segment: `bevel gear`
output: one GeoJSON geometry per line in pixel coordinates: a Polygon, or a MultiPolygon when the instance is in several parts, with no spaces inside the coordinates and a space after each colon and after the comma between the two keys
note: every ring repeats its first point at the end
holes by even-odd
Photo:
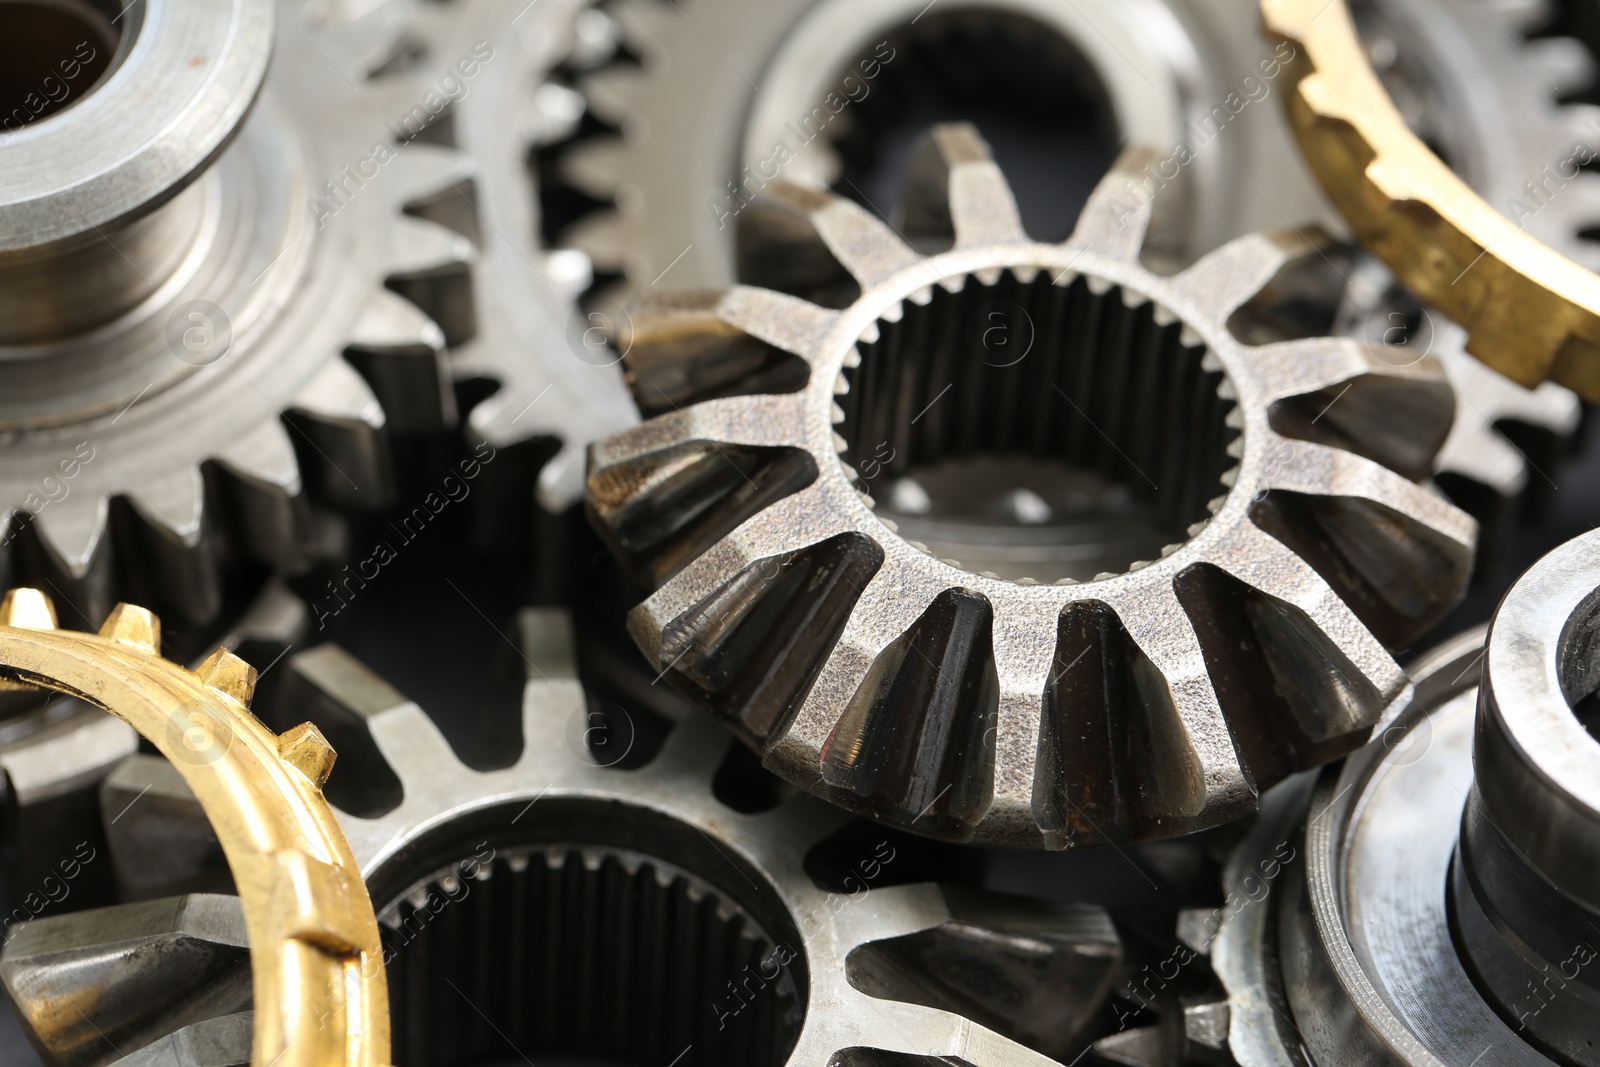
{"type": "Polygon", "coordinates": [[[217,613],[223,572],[233,560],[252,557],[286,569],[303,565],[319,526],[308,518],[307,499],[362,507],[382,502],[390,488],[386,432],[437,428],[453,420],[453,400],[444,377],[444,333],[435,319],[468,282],[473,250],[464,237],[408,211],[445,188],[457,165],[455,154],[429,145],[398,146],[384,124],[407,90],[381,81],[358,85],[341,65],[357,65],[336,37],[311,26],[305,6],[250,0],[195,6],[166,0],[139,0],[121,21],[119,63],[75,105],[5,135],[0,145],[0,288],[27,311],[5,315],[0,424],[8,446],[0,474],[0,511],[6,516],[0,568],[53,585],[85,615],[99,618],[128,587],[156,591],[163,612],[200,621],[217,613]],[[429,295],[427,311],[393,290],[429,295]]]}
{"type": "Polygon", "coordinates": [[[810,292],[860,290],[840,312],[766,288],[691,295],[638,317],[628,359],[640,405],[668,412],[590,449],[589,505],[600,531],[656,592],[629,617],[636,643],[669,679],[713,709],[780,775],[852,809],[930,834],[1024,847],[1057,847],[1178,834],[1242,816],[1269,782],[1357,747],[1407,682],[1383,645],[1410,641],[1460,596],[1472,562],[1473,521],[1409,478],[1425,477],[1452,418],[1452,393],[1433,365],[1337,337],[1249,347],[1229,333],[1228,318],[1304,247],[1292,238],[1238,240],[1175,277],[1155,276],[1137,262],[1151,207],[1122,184],[1149,155],[1135,150],[1101,183],[1067,243],[1039,245],[1022,234],[1005,180],[969,126],[939,128],[918,156],[908,217],[955,236],[951,251],[924,257],[859,207],[828,194],[785,186],[751,220],[771,280],[810,292]],[[929,555],[873,513],[871,461],[903,468],[987,452],[1077,463],[1143,497],[1166,546],[1130,543],[1116,571],[1050,585],[974,573],[929,555]],[[984,348],[990,308],[1036,331],[1031,359],[984,348]]]}
{"type": "MultiPolygon", "coordinates": [[[[798,791],[759,811],[736,810],[712,795],[712,780],[733,742],[711,721],[697,717],[674,726],[660,751],[629,771],[616,766],[628,752],[612,752],[637,736],[620,719],[590,712],[576,678],[570,629],[560,612],[529,609],[519,619],[517,646],[526,663],[520,756],[504,770],[479,771],[462,764],[428,715],[335,645],[294,655],[289,705],[310,711],[356,760],[344,782],[342,822],[379,906],[394,1011],[397,1060],[421,1065],[498,1054],[572,1051],[691,1063],[871,1065],[904,1061],[1045,1066],[1048,1056],[1072,1052],[1121,964],[1121,945],[1102,909],[929,884],[896,884],[896,846],[868,836],[861,855],[847,854],[848,892],[825,890],[808,874],[807,855],[852,820],[798,791]]],[[[42,976],[78,976],[85,989],[137,974],[149,1014],[192,1034],[197,1027],[225,1028],[239,1006],[199,997],[193,977],[199,959],[224,972],[239,952],[219,910],[226,897],[200,895],[39,920],[16,937],[0,965],[8,990],[38,988],[42,976]]],[[[165,789],[162,806],[135,805],[113,830],[129,844],[169,819],[178,791],[165,789]]],[[[117,792],[128,797],[151,761],[136,756],[117,792]]],[[[23,997],[19,1009],[30,1018],[45,1006],[23,997]]],[[[43,1048],[48,1062],[64,1062],[64,1046],[43,1048]]],[[[160,868],[175,874],[172,849],[160,868]]]]}
{"type": "Polygon", "coordinates": [[[1303,847],[1304,861],[1278,893],[1227,918],[1213,953],[1231,1003],[1231,1049],[1242,1067],[1364,1062],[1405,1065],[1468,1062],[1497,1065],[1595,1064],[1600,1025],[1600,987],[1591,971],[1600,954],[1594,928],[1600,910],[1589,874],[1600,846],[1594,663],[1600,540],[1590,533],[1561,546],[1536,563],[1508,592],[1491,622],[1442,645],[1413,667],[1417,695],[1371,744],[1273,809],[1230,861],[1230,870],[1246,869],[1279,840],[1303,847]]]}

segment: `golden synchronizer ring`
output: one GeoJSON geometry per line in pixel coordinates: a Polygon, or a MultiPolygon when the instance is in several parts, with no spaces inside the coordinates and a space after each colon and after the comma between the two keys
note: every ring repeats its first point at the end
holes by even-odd
{"type": "Polygon", "coordinates": [[[1383,259],[1408,288],[1467,329],[1467,351],[1494,369],[1528,387],[1550,379],[1600,403],[1600,278],[1527,234],[1476,194],[1407,127],[1367,59],[1345,0],[1261,0],[1263,23],[1269,37],[1290,41],[1301,54],[1289,69],[1297,84],[1285,103],[1302,152],[1327,193],[1363,244],[1383,259]]]}
{"type": "MultiPolygon", "coordinates": [[[[111,613],[98,635],[57,629],[52,603],[36,589],[15,589],[0,602],[0,685],[51,689],[87,700],[127,721],[172,762],[197,797],[220,841],[238,888],[251,947],[254,1003],[253,1065],[264,1067],[383,1067],[390,1054],[387,994],[377,923],[363,880],[339,824],[321,792],[336,753],[309,722],[276,736],[247,710],[255,682],[254,668],[220,648],[193,673],[159,656],[159,620],[146,609],[122,604],[111,613]]],[[[59,1010],[77,1010],[65,1000],[59,1010]]]]}

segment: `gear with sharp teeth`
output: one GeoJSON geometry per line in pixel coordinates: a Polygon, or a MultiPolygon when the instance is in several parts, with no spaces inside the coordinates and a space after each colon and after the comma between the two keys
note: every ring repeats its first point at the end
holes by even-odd
{"type": "Polygon", "coordinates": [[[338,35],[322,36],[303,5],[244,0],[197,6],[146,0],[144,16],[122,29],[139,44],[109,78],[70,109],[7,136],[0,146],[0,271],[44,313],[8,318],[0,379],[0,429],[7,446],[0,472],[0,569],[53,586],[83,614],[98,618],[131,586],[159,591],[155,606],[180,619],[206,620],[218,612],[225,573],[247,558],[291,569],[303,566],[319,531],[306,502],[364,506],[381,503],[390,490],[387,433],[437,428],[453,421],[453,398],[444,379],[445,314],[468,281],[474,252],[466,238],[407,210],[436,196],[460,171],[457,154],[426,144],[397,145],[384,124],[410,94],[382,80],[359,86],[344,73],[338,35]],[[101,278],[105,293],[86,292],[87,277],[101,278]],[[427,297],[426,309],[396,293],[427,297]]]}
{"type": "Polygon", "coordinates": [[[849,808],[931,835],[1027,847],[1059,847],[1179,834],[1243,815],[1266,784],[1355,748],[1407,684],[1384,646],[1413,639],[1461,595],[1472,564],[1473,521],[1421,485],[1453,416],[1451,391],[1433,364],[1336,337],[1248,347],[1230,334],[1227,321],[1299,248],[1289,238],[1245,237],[1171,278],[1154,275],[1137,262],[1150,210],[1122,181],[1148,157],[1135,150],[1100,185],[1067,243],[1043,246],[1022,235],[1005,181],[970,126],[938,128],[911,185],[939,203],[913,206],[952,225],[953,248],[924,258],[863,210],[832,195],[785,186],[752,212],[752,227],[785,281],[811,291],[859,287],[860,296],[837,312],[786,293],[747,287],[674,299],[637,315],[628,358],[636,396],[663,414],[590,448],[589,507],[599,531],[656,592],[629,617],[636,643],[668,678],[716,712],[782,776],[849,808]],[[1125,555],[1114,572],[1054,585],[999,580],[929,556],[874,514],[869,463],[915,464],[990,452],[1077,463],[1140,494],[1170,542],[1157,553],[1125,555]],[[987,366],[982,336],[994,300],[1013,322],[1031,322],[1038,336],[1028,359],[987,366]]]}
{"type": "MultiPolygon", "coordinates": [[[[697,717],[673,727],[661,749],[625,771],[607,748],[635,736],[619,716],[590,713],[575,675],[572,635],[561,612],[529,608],[515,630],[525,662],[521,755],[506,769],[479,771],[461,764],[429,716],[336,646],[326,645],[292,656],[286,705],[311,714],[344,751],[331,787],[348,840],[377,903],[388,965],[397,1061],[426,1065],[500,1054],[584,1053],[656,1062],[871,1066],[888,1062],[1041,1067],[1076,1055],[1124,959],[1118,936],[1101,908],[904,881],[907,841],[870,835],[835,848],[849,817],[797,791],[758,812],[735,811],[712,793],[712,781],[732,742],[711,720],[697,717]],[[826,890],[809,873],[808,856],[825,841],[845,875],[826,890]]],[[[201,895],[71,914],[26,925],[0,961],[0,974],[26,1018],[46,1006],[32,992],[83,975],[83,960],[99,961],[93,976],[140,976],[145,1013],[181,1028],[133,1057],[170,1048],[184,1067],[201,1067],[186,1050],[231,1033],[235,1056],[248,1036],[225,997],[196,997],[196,960],[222,975],[238,954],[222,897],[201,895]]],[[[165,809],[138,805],[110,829],[130,841],[156,828],[165,809]]],[[[149,756],[125,764],[123,795],[152,767],[149,756]]],[[[174,849],[160,869],[169,879],[183,874],[174,849]]],[[[47,1062],[60,1063],[64,1049],[45,1047],[47,1062]]],[[[86,1006],[92,1024],[108,1021],[86,1006]]]]}
{"type": "Polygon", "coordinates": [[[540,240],[538,181],[529,156],[582,118],[581,101],[554,79],[553,71],[584,50],[591,21],[602,16],[585,0],[542,0],[537,9],[509,0],[461,0],[447,5],[420,0],[394,0],[378,10],[426,44],[427,56],[407,69],[403,79],[413,92],[401,101],[409,110],[386,117],[394,129],[443,142],[461,155],[460,171],[420,213],[469,231],[477,248],[469,328],[450,340],[449,369],[455,380],[487,378],[499,388],[463,415],[470,440],[504,448],[545,438],[556,443],[538,472],[537,498],[549,510],[562,510],[580,501],[583,489],[583,449],[589,440],[637,422],[613,353],[589,319],[575,314],[574,299],[591,283],[591,267],[581,252],[545,249],[540,240]],[[427,102],[453,86],[456,94],[436,114],[427,102]]]}

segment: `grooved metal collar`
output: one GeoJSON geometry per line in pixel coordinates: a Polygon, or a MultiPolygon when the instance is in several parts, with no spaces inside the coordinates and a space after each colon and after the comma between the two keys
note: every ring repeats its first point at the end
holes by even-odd
{"type": "MultiPolygon", "coordinates": [[[[336,755],[313,725],[304,724],[277,736],[248,713],[256,678],[253,668],[221,649],[192,673],[159,657],[159,621],[142,608],[119,604],[97,636],[57,630],[52,604],[34,589],[9,592],[0,606],[0,670],[10,682],[80,695],[128,721],[178,769],[214,828],[238,886],[250,943],[256,1020],[252,1062],[258,1065],[380,1067],[388,1062],[388,1003],[384,977],[371,964],[381,956],[376,919],[345,837],[320,791],[336,755]]],[[[50,985],[24,981],[32,1001],[23,1015],[35,1039],[77,1029],[82,1007],[50,985]]]]}
{"type": "Polygon", "coordinates": [[[1303,840],[1304,863],[1267,898],[1227,917],[1212,957],[1231,997],[1231,1051],[1243,1067],[1360,1063],[1437,1067],[1469,1062],[1495,1066],[1594,1065],[1600,1037],[1600,937],[1592,871],[1600,841],[1600,741],[1593,735],[1597,606],[1600,602],[1600,536],[1591,533],[1559,547],[1532,567],[1508,593],[1490,624],[1442,645],[1411,668],[1417,694],[1367,747],[1321,775],[1307,800],[1277,804],[1230,861],[1230,878],[1248,873],[1281,842],[1303,840]]]}
{"type": "Polygon", "coordinates": [[[1452,394],[1431,363],[1391,367],[1383,350],[1336,338],[1247,347],[1228,332],[1228,317],[1275,275],[1297,242],[1260,236],[1238,240],[1175,277],[1158,277],[1137,262],[1150,205],[1123,184],[1149,156],[1136,150],[1100,185],[1067,243],[1039,245],[1022,234],[1005,180],[970,127],[941,127],[923,148],[906,217],[955,238],[950,251],[924,257],[860,208],[830,195],[785,186],[752,214],[748,241],[771,279],[808,292],[861,292],[839,312],[780,292],[746,287],[662,303],[637,318],[628,361],[642,407],[671,411],[591,448],[588,498],[596,525],[645,580],[662,587],[629,618],[636,642],[670,679],[718,712],[778,773],[847,807],[939,836],[1048,848],[1178,834],[1247,813],[1259,787],[1352,749],[1407,684],[1382,643],[1410,640],[1456,600],[1471,565],[1473,521],[1406,477],[1424,477],[1451,421],[1452,394]],[[906,463],[991,451],[1078,462],[1142,491],[1166,518],[1171,543],[1120,573],[1057,586],[1004,581],[931,558],[878,518],[861,486],[880,441],[906,463]],[[996,298],[1014,319],[1037,323],[1036,352],[998,367],[970,332],[996,298]]]}

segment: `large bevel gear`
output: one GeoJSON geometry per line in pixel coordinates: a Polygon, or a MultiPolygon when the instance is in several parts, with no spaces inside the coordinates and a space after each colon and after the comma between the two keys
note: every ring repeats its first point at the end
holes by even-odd
{"type": "Polygon", "coordinates": [[[693,296],[639,315],[629,357],[640,404],[673,409],[590,449],[589,504],[598,527],[643,580],[660,587],[629,619],[636,642],[669,679],[716,711],[778,774],[850,808],[934,835],[1048,848],[1178,834],[1241,816],[1269,782],[1357,747],[1384,708],[1406,691],[1405,677],[1383,646],[1409,641],[1456,601],[1472,564],[1473,521],[1421,485],[1452,418],[1452,393],[1433,365],[1346,339],[1322,338],[1251,347],[1231,335],[1227,320],[1299,247],[1262,236],[1235,241],[1176,277],[1155,276],[1137,261],[1150,207],[1122,183],[1149,155],[1133,151],[1100,186],[1065,244],[1035,244],[1022,233],[1005,179],[968,126],[936,130],[914,173],[908,218],[955,236],[951,250],[924,258],[862,209],[831,195],[787,186],[749,218],[772,279],[812,291],[861,291],[841,312],[757,287],[693,296]],[[864,487],[876,471],[989,452],[1089,467],[1146,500],[1168,542],[1084,583],[1009,582],[930,557],[877,517],[864,487]],[[984,347],[993,312],[1036,333],[1031,354],[984,347]]]}
{"type": "Polygon", "coordinates": [[[0,147],[0,264],[7,292],[26,298],[28,314],[7,315],[0,409],[7,450],[0,485],[6,528],[0,560],[12,574],[54,589],[85,617],[98,618],[130,590],[179,619],[205,619],[218,611],[222,569],[241,556],[291,568],[304,563],[317,524],[308,521],[307,497],[342,505],[374,505],[390,491],[386,431],[438,427],[454,418],[442,357],[446,338],[435,318],[393,290],[432,295],[428,311],[440,312],[467,281],[473,250],[464,237],[406,210],[439,194],[457,170],[454,154],[428,145],[397,146],[385,124],[410,92],[380,83],[356,84],[343,67],[355,65],[334,36],[321,36],[298,3],[275,9],[263,0],[199,6],[143,0],[122,23],[126,58],[74,106],[7,135],[0,147]]]}
{"type": "Polygon", "coordinates": [[[394,0],[336,27],[342,37],[363,42],[380,72],[390,63],[404,64],[403,74],[379,74],[377,81],[405,84],[408,93],[389,93],[398,110],[384,117],[397,136],[447,147],[458,154],[448,182],[415,211],[468,235],[477,249],[471,296],[448,310],[449,367],[455,380],[489,378],[499,387],[464,415],[468,437],[500,449],[526,442],[552,442],[537,474],[539,501],[557,511],[582,499],[584,446],[592,439],[637,422],[613,352],[594,323],[574,312],[574,299],[591,283],[591,268],[581,253],[545,249],[540,238],[538,179],[531,160],[538,147],[568,135],[583,120],[583,102],[575,93],[552,80],[553,71],[594,49],[592,0],[543,0],[535,6],[513,0],[394,0]],[[398,60],[412,50],[422,56],[398,60]]]}
{"type": "Polygon", "coordinates": [[[1594,976],[1600,908],[1592,876],[1600,841],[1599,749],[1595,712],[1595,628],[1600,540],[1589,534],[1563,545],[1534,565],[1506,595],[1487,631],[1473,630],[1431,652],[1414,667],[1417,695],[1372,744],[1272,809],[1229,863],[1233,880],[1286,842],[1304,857],[1272,893],[1226,917],[1214,947],[1213,961],[1229,992],[1232,1053],[1244,1067],[1361,1063],[1385,1064],[1588,1065],[1600,1062],[1600,985],[1594,976]]]}
{"type": "MultiPolygon", "coordinates": [[[[520,757],[505,770],[477,771],[461,763],[428,715],[334,645],[295,655],[291,704],[323,722],[343,749],[346,804],[369,813],[340,818],[369,883],[384,932],[399,1063],[431,1064],[488,1056],[570,1051],[679,1063],[805,1064],[960,1063],[1045,1066],[1052,1057],[1074,1052],[1122,961],[1121,946],[1103,910],[899,880],[896,846],[870,835],[859,854],[841,853],[851,872],[842,892],[820,888],[806,868],[807,854],[851,820],[799,792],[759,812],[736,811],[712,795],[712,781],[732,742],[709,720],[695,718],[673,728],[661,750],[633,771],[616,768],[634,735],[624,722],[589,711],[575,673],[570,629],[559,612],[528,610],[520,617],[518,650],[526,660],[520,757]]],[[[39,920],[14,935],[0,968],[10,992],[56,989],[56,998],[23,996],[18,1005],[50,1063],[104,1063],[120,1035],[193,1067],[196,1035],[248,1041],[234,1014],[243,1006],[227,977],[243,960],[224,896],[199,894],[39,920]],[[130,981],[142,990],[137,1013],[109,992],[130,981]],[[49,1011],[63,997],[83,1006],[82,1019],[49,1011]]],[[[123,886],[171,892],[185,874],[205,874],[204,827],[162,763],[138,756],[106,794],[123,886]],[[136,848],[141,840],[165,842],[162,855],[136,848]]]]}
{"type": "Polygon", "coordinates": [[[560,156],[560,178],[601,205],[566,233],[564,242],[590,256],[599,272],[621,273],[633,298],[657,286],[724,286],[742,280],[734,221],[763,186],[777,178],[836,188],[854,200],[872,196],[850,183],[837,146],[845,139],[874,143],[874,125],[921,113],[922,96],[955,86],[954,95],[988,95],[1042,126],[1017,139],[1080,137],[1092,162],[1080,190],[1086,193],[1121,143],[1145,143],[1163,149],[1139,181],[1164,189],[1157,225],[1169,255],[1191,258],[1237,235],[1313,216],[1333,220],[1295,154],[1272,97],[1286,57],[1261,37],[1255,4],[1246,0],[1082,4],[1060,0],[946,0],[931,9],[917,0],[776,0],[754,7],[731,0],[620,0],[597,7],[614,19],[622,46],[618,60],[574,79],[599,123],[560,156]],[[1036,101],[1041,77],[1058,96],[1036,101]]]}

